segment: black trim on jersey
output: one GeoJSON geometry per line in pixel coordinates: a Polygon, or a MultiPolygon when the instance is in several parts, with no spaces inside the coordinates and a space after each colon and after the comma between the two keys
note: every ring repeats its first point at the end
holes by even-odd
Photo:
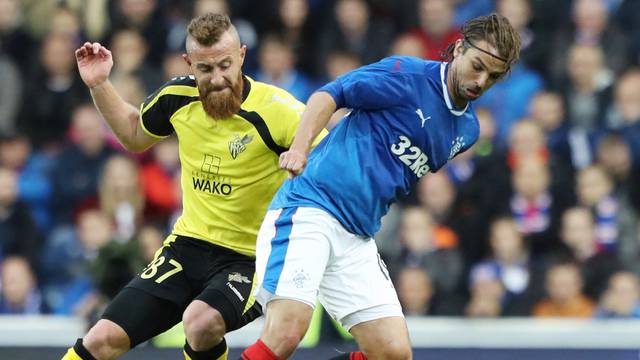
{"type": "Polygon", "coordinates": [[[288,148],[278,145],[273,138],[264,120],[257,112],[253,111],[246,111],[240,108],[238,115],[246,120],[252,124],[257,130],[264,143],[274,152],[278,155],[278,156],[284,152],[289,150],[288,148]]]}
{"type": "Polygon", "coordinates": [[[243,103],[247,98],[251,89],[251,84],[247,77],[243,75],[243,90],[242,99],[243,103]]]}
{"type": "MultiPolygon", "coordinates": [[[[152,107],[142,114],[142,118],[145,128],[154,135],[161,136],[167,136],[173,133],[175,129],[169,120],[173,114],[181,108],[192,102],[200,100],[199,96],[195,96],[191,97],[182,95],[169,94],[165,94],[160,96],[152,107]]],[[[155,99],[162,90],[169,86],[181,85],[186,86],[196,87],[196,82],[194,78],[187,76],[173,79],[158,89],[150,96],[146,100],[143,105],[143,109],[151,102],[155,99]]]]}

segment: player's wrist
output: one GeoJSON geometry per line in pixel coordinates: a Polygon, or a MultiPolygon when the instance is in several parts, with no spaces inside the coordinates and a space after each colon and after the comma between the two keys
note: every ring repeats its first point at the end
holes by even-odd
{"type": "Polygon", "coordinates": [[[109,82],[109,80],[108,78],[104,79],[105,80],[94,82],[96,83],[87,84],[88,88],[93,91],[97,91],[101,90],[105,88],[109,82]]]}

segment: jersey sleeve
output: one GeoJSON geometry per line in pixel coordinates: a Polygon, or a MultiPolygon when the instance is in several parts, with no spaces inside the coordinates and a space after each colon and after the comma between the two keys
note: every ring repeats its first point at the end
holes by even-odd
{"type": "Polygon", "coordinates": [[[169,136],[174,132],[174,128],[171,122],[171,118],[176,111],[190,102],[198,100],[197,86],[195,88],[195,80],[190,77],[180,77],[171,80],[158,89],[147,98],[140,108],[140,118],[141,126],[146,133],[151,136],[157,138],[163,138],[169,136]]]}
{"type": "Polygon", "coordinates": [[[409,78],[402,68],[402,57],[390,57],[373,64],[368,65],[352,71],[317,90],[329,93],[337,104],[337,108],[348,108],[372,110],[399,105],[411,90],[411,83],[409,78]]]}

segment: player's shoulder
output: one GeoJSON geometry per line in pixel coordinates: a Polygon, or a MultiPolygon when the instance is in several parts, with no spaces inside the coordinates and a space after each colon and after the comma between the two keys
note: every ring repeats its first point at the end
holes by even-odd
{"type": "Polygon", "coordinates": [[[382,59],[379,63],[381,65],[393,72],[397,72],[409,74],[417,74],[421,75],[430,68],[435,66],[439,66],[440,62],[423,60],[423,59],[411,56],[404,56],[394,55],[382,59]]]}
{"type": "Polygon", "coordinates": [[[243,109],[249,111],[251,110],[259,112],[271,112],[275,111],[281,113],[295,112],[296,113],[301,112],[304,108],[304,104],[298,100],[291,94],[287,91],[279,87],[269,84],[251,79],[249,76],[247,78],[251,87],[249,96],[243,105],[243,109]]]}
{"type": "Polygon", "coordinates": [[[166,82],[150,95],[146,98],[145,105],[154,101],[154,99],[169,95],[173,98],[182,98],[189,99],[199,97],[198,89],[195,78],[192,74],[188,76],[182,76],[176,77],[166,82]]]}
{"type": "Polygon", "coordinates": [[[465,112],[465,116],[469,117],[468,121],[464,121],[465,127],[464,131],[474,142],[478,139],[480,131],[480,125],[475,111],[471,103],[468,108],[465,112]]]}

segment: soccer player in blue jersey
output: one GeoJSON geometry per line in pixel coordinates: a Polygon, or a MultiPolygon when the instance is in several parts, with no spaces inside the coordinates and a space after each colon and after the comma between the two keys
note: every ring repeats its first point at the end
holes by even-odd
{"type": "Polygon", "coordinates": [[[479,124],[470,104],[507,73],[519,57],[520,38],[505,17],[495,14],[470,20],[462,29],[462,37],[447,49],[447,62],[426,61],[409,57],[390,57],[351,72],[324,86],[310,98],[290,150],[280,156],[280,167],[289,171],[291,179],[285,182],[274,198],[258,235],[256,269],[259,285],[257,298],[266,310],[265,326],[261,338],[241,354],[244,360],[285,359],[292,355],[307,329],[317,297],[332,317],[340,322],[355,338],[362,352],[343,354],[340,359],[411,359],[411,348],[407,328],[396,293],[372,238],[380,226],[380,219],[397,198],[407,193],[422,176],[436,171],[457,154],[468,149],[478,138],[479,124]],[[308,156],[312,141],[339,107],[352,110],[308,156]]]}

